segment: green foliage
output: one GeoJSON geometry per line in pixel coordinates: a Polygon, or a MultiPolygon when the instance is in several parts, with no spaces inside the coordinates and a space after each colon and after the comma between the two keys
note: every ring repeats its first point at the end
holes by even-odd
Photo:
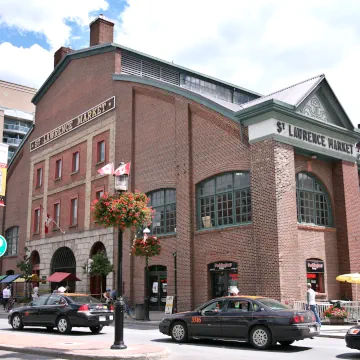
{"type": "Polygon", "coordinates": [[[26,282],[31,278],[33,269],[33,265],[30,257],[28,254],[29,250],[26,246],[24,249],[24,253],[23,260],[17,262],[17,266],[19,269],[21,273],[21,276],[24,277],[24,278],[26,282]]]}
{"type": "Polygon", "coordinates": [[[92,276],[106,276],[113,271],[113,266],[110,262],[105,252],[101,251],[93,255],[92,258],[93,262],[91,264],[91,268],[87,269],[88,266],[86,262],[82,267],[85,274],[88,270],[88,273],[92,276]]]}
{"type": "Polygon", "coordinates": [[[142,239],[134,239],[132,247],[132,255],[146,257],[146,258],[160,255],[161,249],[161,247],[160,242],[158,238],[153,236],[149,236],[146,240],[142,239]]]}

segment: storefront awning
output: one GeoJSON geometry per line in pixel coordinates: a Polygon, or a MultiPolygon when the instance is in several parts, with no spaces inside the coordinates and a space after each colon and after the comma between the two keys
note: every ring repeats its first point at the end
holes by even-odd
{"type": "Polygon", "coordinates": [[[56,283],[64,281],[79,281],[81,280],[74,275],[75,274],[59,272],[56,272],[49,276],[48,281],[50,282],[54,282],[56,283]]]}
{"type": "Polygon", "coordinates": [[[8,276],[9,275],[0,275],[0,281],[8,276]]]}
{"type": "Polygon", "coordinates": [[[18,275],[9,275],[0,281],[0,283],[10,283],[17,279],[19,277],[20,277],[19,273],[18,275]]]}
{"type": "MultiPolygon", "coordinates": [[[[32,274],[28,279],[29,282],[39,282],[40,280],[37,274],[32,274]]],[[[13,282],[16,283],[23,283],[25,282],[25,278],[23,277],[19,277],[13,282]]]]}

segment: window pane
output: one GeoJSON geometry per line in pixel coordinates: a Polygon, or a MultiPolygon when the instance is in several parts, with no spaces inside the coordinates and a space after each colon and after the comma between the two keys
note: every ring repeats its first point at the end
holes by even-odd
{"type": "Polygon", "coordinates": [[[76,198],[71,200],[71,225],[76,225],[77,223],[77,207],[78,199],[76,198]]]}
{"type": "Polygon", "coordinates": [[[250,187],[250,178],[249,173],[236,172],[234,175],[234,189],[238,189],[250,187]]]}
{"type": "Polygon", "coordinates": [[[77,152],[73,154],[73,160],[72,165],[73,163],[73,167],[72,171],[74,172],[79,171],[79,152],[77,152]]]}
{"type": "Polygon", "coordinates": [[[200,228],[210,228],[215,226],[215,217],[214,200],[214,196],[208,196],[210,197],[201,198],[200,201],[200,228]]]}
{"type": "Polygon", "coordinates": [[[62,168],[62,160],[60,159],[56,161],[56,171],[55,178],[61,178],[62,168]]]}
{"type": "Polygon", "coordinates": [[[243,189],[245,190],[237,191],[235,193],[235,207],[236,219],[236,223],[240,223],[249,222],[252,220],[251,213],[251,202],[250,189],[243,189]]]}
{"type": "Polygon", "coordinates": [[[232,190],[233,184],[233,174],[231,173],[229,174],[225,174],[217,177],[216,180],[216,191],[217,193],[227,191],[232,190]]]}
{"type": "Polygon", "coordinates": [[[105,161],[105,143],[106,142],[102,141],[98,143],[98,162],[103,161],[105,161]]]}
{"type": "Polygon", "coordinates": [[[226,193],[219,195],[217,195],[217,209],[218,225],[220,226],[233,224],[232,203],[232,192],[228,193],[226,193]]]}
{"type": "Polygon", "coordinates": [[[176,224],[176,204],[171,204],[166,206],[166,233],[175,232],[176,224]]]}
{"type": "Polygon", "coordinates": [[[104,191],[102,190],[100,190],[96,192],[96,199],[98,200],[104,195],[104,191]]]}
{"type": "Polygon", "coordinates": [[[165,193],[165,204],[175,203],[176,201],[176,191],[173,189],[169,189],[171,190],[166,190],[165,193]]]}
{"type": "Polygon", "coordinates": [[[158,234],[162,234],[165,232],[164,229],[164,207],[162,206],[163,207],[158,207],[153,209],[157,212],[156,213],[152,223],[152,232],[154,235],[158,234]]]}
{"type": "Polygon", "coordinates": [[[211,179],[203,182],[200,185],[200,195],[203,196],[214,195],[215,191],[215,179],[211,179]]]}

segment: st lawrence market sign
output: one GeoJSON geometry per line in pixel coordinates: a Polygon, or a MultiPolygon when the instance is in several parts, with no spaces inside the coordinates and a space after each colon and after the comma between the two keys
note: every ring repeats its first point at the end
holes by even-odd
{"type": "Polygon", "coordinates": [[[34,140],[30,144],[30,152],[35,150],[76,129],[85,124],[114,109],[115,107],[115,96],[108,99],[88,110],[74,118],[68,121],[62,125],[54,129],[34,140]]]}

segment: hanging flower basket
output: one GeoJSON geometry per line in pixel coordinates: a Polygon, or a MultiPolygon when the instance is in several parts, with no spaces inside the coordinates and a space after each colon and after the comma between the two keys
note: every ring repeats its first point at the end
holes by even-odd
{"type": "Polygon", "coordinates": [[[123,231],[128,228],[130,228],[134,231],[144,225],[150,225],[152,217],[153,211],[151,207],[147,206],[149,200],[145,194],[137,192],[133,193],[129,192],[123,192],[125,193],[110,195],[106,193],[98,200],[93,200],[91,208],[94,219],[97,223],[106,227],[119,227],[123,231]]]}
{"type": "Polygon", "coordinates": [[[155,256],[160,255],[161,249],[160,240],[156,237],[150,236],[145,239],[134,239],[131,252],[133,256],[140,256],[148,258],[151,257],[155,256]]]}

